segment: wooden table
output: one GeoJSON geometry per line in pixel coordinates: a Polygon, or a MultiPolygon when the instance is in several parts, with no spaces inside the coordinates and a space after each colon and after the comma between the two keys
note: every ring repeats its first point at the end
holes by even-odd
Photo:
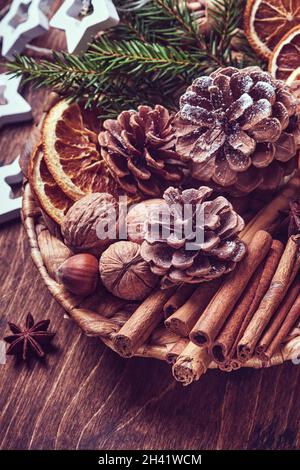
{"type": "MultiPolygon", "coordinates": [[[[98,339],[85,337],[73,323],[65,317],[62,309],[49,294],[32,262],[25,234],[19,221],[0,228],[0,339],[8,333],[7,321],[22,322],[30,311],[36,320],[51,318],[51,329],[56,330],[55,349],[44,364],[34,362],[30,367],[15,363],[13,357],[8,357],[6,364],[0,366],[0,449],[236,449],[295,449],[300,447],[300,367],[290,363],[270,369],[260,370],[245,369],[228,374],[220,371],[210,371],[196,383],[186,389],[172,379],[169,366],[158,361],[138,358],[125,360],[106,348],[98,339]]],[[[0,131],[0,163],[9,163],[16,157],[31,132],[31,124],[5,126],[0,131]]],[[[35,120],[39,120],[45,96],[45,91],[26,90],[24,94],[32,105],[35,120]]]]}

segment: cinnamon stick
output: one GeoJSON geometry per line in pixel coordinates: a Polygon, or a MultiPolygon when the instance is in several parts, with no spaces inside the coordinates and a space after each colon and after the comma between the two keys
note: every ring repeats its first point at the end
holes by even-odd
{"type": "Polygon", "coordinates": [[[231,361],[230,360],[219,364],[218,363],[218,368],[223,371],[227,372],[231,372],[233,369],[231,365],[231,361]]]}
{"type": "Polygon", "coordinates": [[[179,356],[188,344],[188,340],[183,338],[182,338],[178,340],[168,352],[166,358],[167,362],[172,365],[174,364],[179,356]]]}
{"type": "Polygon", "coordinates": [[[128,320],[115,336],[113,342],[115,350],[123,357],[129,357],[133,356],[135,352],[149,337],[154,329],[163,318],[163,307],[167,300],[173,295],[175,288],[163,290],[159,289],[152,292],[134,312],[128,320]]]}
{"type": "Polygon", "coordinates": [[[245,332],[238,344],[237,349],[238,358],[242,361],[244,361],[251,357],[258,342],[266,326],[276,311],[279,305],[283,299],[290,285],[296,276],[300,266],[299,241],[300,237],[290,237],[287,244],[276,271],[273,277],[269,288],[262,300],[252,319],[247,327],[245,332]]]}
{"type": "Polygon", "coordinates": [[[261,358],[261,359],[265,359],[265,352],[278,332],[282,326],[297,297],[300,292],[300,278],[298,275],[291,285],[287,292],[287,293],[273,318],[271,319],[271,323],[267,325],[266,329],[262,337],[258,343],[255,349],[255,355],[261,358]]]}
{"type": "Polygon", "coordinates": [[[238,334],[240,328],[244,318],[250,309],[261,277],[262,269],[258,268],[258,269],[251,279],[248,285],[241,301],[234,309],[232,313],[226,322],[223,328],[214,342],[212,348],[212,356],[217,364],[221,364],[228,361],[230,352],[235,339],[238,334]]]}
{"type": "Polygon", "coordinates": [[[230,362],[230,363],[232,370],[237,370],[241,368],[242,366],[241,362],[237,359],[233,358],[230,362]]]}
{"type": "Polygon", "coordinates": [[[170,298],[166,303],[164,306],[164,313],[166,318],[167,318],[171,315],[183,305],[192,294],[195,290],[195,288],[196,288],[194,284],[184,284],[180,286],[179,286],[176,291],[170,298]]]}
{"type": "Polygon", "coordinates": [[[190,341],[186,347],[179,356],[176,361],[172,368],[172,372],[175,379],[180,382],[184,385],[188,385],[194,381],[196,381],[206,372],[208,367],[211,362],[211,357],[206,348],[200,348],[191,342],[190,341]]]}
{"type": "Polygon", "coordinates": [[[236,345],[243,334],[254,313],[258,307],[270,284],[284,249],[283,245],[279,240],[274,240],[265,261],[255,272],[247,286],[243,295],[241,302],[237,304],[214,343],[212,349],[212,354],[215,361],[219,364],[227,362],[234,357],[236,350],[236,345]]]}
{"type": "Polygon", "coordinates": [[[297,298],[284,321],[281,327],[273,339],[270,345],[267,349],[265,353],[265,357],[270,360],[275,352],[276,352],[300,317],[300,294],[298,294],[297,298]]]}
{"type": "Polygon", "coordinates": [[[249,243],[258,230],[265,230],[271,233],[279,226],[282,221],[282,215],[289,207],[290,200],[299,194],[300,186],[300,179],[299,175],[295,175],[289,182],[278,194],[272,201],[259,211],[257,215],[249,222],[239,236],[246,242],[249,243]]]}
{"type": "Polygon", "coordinates": [[[233,309],[252,276],[269,251],[272,243],[272,238],[266,231],[260,231],[256,233],[248,247],[248,252],[244,259],[240,262],[236,268],[227,278],[221,286],[195,325],[190,334],[190,339],[196,344],[202,346],[207,346],[211,347],[216,338],[229,315],[233,309]]]}
{"type": "Polygon", "coordinates": [[[217,291],[221,282],[220,278],[207,283],[204,283],[198,287],[189,299],[174,313],[164,322],[166,327],[180,336],[187,337],[198,319],[209,303],[210,301],[217,291]]]}

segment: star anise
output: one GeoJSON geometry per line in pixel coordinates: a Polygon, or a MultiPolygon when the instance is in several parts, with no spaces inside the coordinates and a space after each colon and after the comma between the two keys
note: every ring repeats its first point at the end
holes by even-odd
{"type": "Polygon", "coordinates": [[[300,234],[300,199],[296,200],[290,202],[289,217],[289,221],[288,234],[289,236],[296,235],[300,234]]]}
{"type": "Polygon", "coordinates": [[[19,325],[9,322],[8,324],[13,334],[4,338],[4,341],[10,344],[6,354],[11,355],[22,356],[23,360],[27,360],[31,354],[36,355],[41,358],[45,356],[44,347],[49,345],[49,344],[56,334],[47,331],[50,321],[51,320],[44,320],[40,321],[35,324],[32,315],[28,314],[26,318],[25,329],[22,329],[19,325]]]}

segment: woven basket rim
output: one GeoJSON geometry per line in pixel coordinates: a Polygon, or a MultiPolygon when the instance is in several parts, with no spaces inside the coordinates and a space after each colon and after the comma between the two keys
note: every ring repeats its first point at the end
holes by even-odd
{"type": "MultiPolygon", "coordinates": [[[[118,330],[117,326],[113,324],[113,321],[101,316],[97,312],[89,311],[85,309],[77,308],[76,303],[77,298],[68,293],[49,275],[42,256],[38,242],[36,228],[38,222],[42,215],[41,210],[33,196],[29,183],[25,182],[24,187],[22,210],[22,218],[24,227],[29,241],[31,256],[45,284],[52,295],[55,299],[82,330],[87,336],[99,336],[106,346],[115,351],[112,340],[113,336],[118,330]],[[83,311],[94,316],[95,322],[95,330],[88,328],[82,318],[83,311]]],[[[242,367],[259,368],[282,364],[286,361],[294,359],[298,357],[300,352],[300,335],[292,338],[275,354],[267,364],[256,358],[252,358],[242,365],[242,367]]],[[[156,344],[146,344],[139,348],[135,355],[141,357],[145,357],[158,359],[166,361],[168,353],[177,342],[165,344],[159,342],[156,344]]],[[[212,361],[208,368],[218,368],[212,361]]]]}

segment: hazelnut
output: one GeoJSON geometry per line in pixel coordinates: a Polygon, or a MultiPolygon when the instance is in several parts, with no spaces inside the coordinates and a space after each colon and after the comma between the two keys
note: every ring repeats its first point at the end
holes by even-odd
{"type": "Polygon", "coordinates": [[[108,246],[112,240],[117,238],[117,228],[118,206],[116,199],[111,195],[107,193],[93,193],[85,196],[74,204],[69,210],[64,218],[62,225],[62,232],[64,239],[66,245],[74,251],[81,252],[89,251],[94,252],[98,250],[102,250],[108,246]]]}
{"type": "Polygon", "coordinates": [[[151,292],[158,281],[158,276],[152,273],[148,264],[140,257],[140,245],[130,241],[121,241],[113,244],[103,253],[100,259],[100,273],[103,284],[108,290],[116,296],[128,300],[143,300],[151,292]]]}
{"type": "Polygon", "coordinates": [[[71,257],[61,264],[57,271],[56,277],[59,283],[60,283],[69,291],[80,296],[87,296],[93,294],[96,289],[99,277],[98,265],[99,265],[97,258],[90,254],[85,253],[83,254],[78,254],[71,257]]]}
{"type": "Polygon", "coordinates": [[[155,210],[156,207],[161,209],[162,205],[167,203],[162,199],[156,198],[143,201],[131,207],[126,217],[126,222],[127,236],[130,241],[140,244],[144,241],[144,237],[146,232],[146,222],[148,217],[152,210],[155,210]]]}

